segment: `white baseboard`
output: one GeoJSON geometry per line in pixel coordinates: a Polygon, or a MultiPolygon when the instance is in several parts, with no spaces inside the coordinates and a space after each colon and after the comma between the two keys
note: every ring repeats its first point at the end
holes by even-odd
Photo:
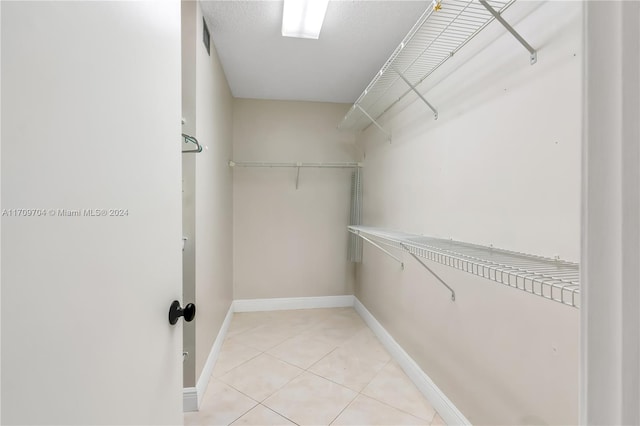
{"type": "Polygon", "coordinates": [[[472,425],[469,421],[434,383],[429,377],[393,338],[357,298],[354,298],[354,308],[367,324],[396,361],[412,381],[429,401],[448,425],[472,425]]]}
{"type": "Polygon", "coordinates": [[[212,347],[196,385],[198,397],[198,407],[199,407],[203,396],[209,383],[212,372],[218,357],[225,338],[234,312],[234,304],[232,301],[225,318],[212,347]]]}
{"type": "Polygon", "coordinates": [[[287,298],[253,299],[245,299],[235,300],[233,304],[234,310],[236,312],[271,311],[282,310],[309,309],[320,308],[353,307],[355,297],[352,295],[342,295],[338,296],[307,297],[287,298]]]}
{"type": "Polygon", "coordinates": [[[187,412],[198,411],[198,396],[196,387],[191,387],[187,388],[183,388],[183,411],[187,412]]]}
{"type": "Polygon", "coordinates": [[[219,355],[233,315],[234,309],[234,302],[232,302],[211,349],[195,388],[183,388],[183,412],[199,410],[202,399],[210,380],[212,372],[219,355]]]}

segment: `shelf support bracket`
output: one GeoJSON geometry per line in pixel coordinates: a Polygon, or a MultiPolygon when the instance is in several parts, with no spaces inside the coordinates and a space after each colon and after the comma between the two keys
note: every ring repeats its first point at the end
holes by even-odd
{"type": "Polygon", "coordinates": [[[516,30],[508,23],[502,18],[501,14],[494,9],[486,0],[479,0],[480,3],[493,15],[495,19],[503,25],[518,41],[523,46],[529,51],[530,55],[530,60],[531,66],[537,62],[537,52],[516,30]]]}
{"type": "Polygon", "coordinates": [[[413,253],[402,243],[400,243],[401,247],[405,249],[411,256],[425,268],[442,284],[451,292],[451,300],[455,302],[455,291],[448,285],[430,268],[418,257],[413,253]]]}
{"type": "Polygon", "coordinates": [[[380,250],[395,260],[401,265],[401,269],[404,270],[404,264],[402,260],[381,246],[370,239],[364,236],[359,233],[353,233],[356,235],[380,250]]]}
{"type": "Polygon", "coordinates": [[[359,104],[355,104],[355,105],[372,123],[383,133],[387,136],[387,139],[390,143],[391,139],[391,134],[384,129],[380,124],[378,124],[376,120],[367,113],[359,104]]]}
{"type": "Polygon", "coordinates": [[[393,69],[406,84],[410,87],[412,91],[416,93],[419,98],[433,111],[434,115],[434,119],[437,120],[438,118],[438,112],[434,106],[429,102],[428,102],[422,94],[418,91],[414,85],[410,83],[408,79],[404,76],[402,72],[400,72],[397,68],[393,67],[393,69]]]}
{"type": "Polygon", "coordinates": [[[297,163],[297,169],[296,182],[295,186],[296,190],[298,190],[299,184],[299,179],[300,173],[301,163],[297,163]]]}

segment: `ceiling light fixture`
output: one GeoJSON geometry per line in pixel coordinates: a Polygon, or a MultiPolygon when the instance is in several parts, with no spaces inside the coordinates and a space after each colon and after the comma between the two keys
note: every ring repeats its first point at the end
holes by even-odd
{"type": "Polygon", "coordinates": [[[313,39],[318,39],[325,16],[328,3],[329,0],[284,0],[283,18],[282,27],[282,36],[313,39]]]}

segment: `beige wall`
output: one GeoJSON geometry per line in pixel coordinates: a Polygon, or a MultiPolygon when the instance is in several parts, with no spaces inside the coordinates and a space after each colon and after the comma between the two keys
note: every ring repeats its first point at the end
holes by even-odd
{"type": "MultiPolygon", "coordinates": [[[[232,97],[212,40],[210,57],[202,42],[202,13],[198,2],[183,1],[183,117],[185,121],[183,131],[196,137],[205,149],[199,154],[183,154],[183,233],[188,239],[183,256],[183,293],[184,303],[195,302],[197,309],[196,319],[191,323],[184,323],[185,334],[184,347],[190,354],[185,362],[184,387],[192,387],[196,385],[232,300],[232,174],[226,163],[231,156],[232,142],[232,97]]],[[[193,149],[194,145],[188,144],[183,149],[193,149]]]]}
{"type": "MultiPolygon", "coordinates": [[[[296,169],[248,168],[235,167],[234,172],[234,294],[235,299],[319,296],[353,294],[353,266],[347,260],[347,251],[351,169],[304,169],[300,170],[299,189],[295,189],[296,169]]],[[[236,99],[234,103],[234,159],[238,161],[289,162],[314,162],[353,161],[359,157],[352,143],[352,136],[338,131],[335,126],[350,106],[342,104],[236,99]]]]}
{"type": "MultiPolygon", "coordinates": [[[[196,133],[196,51],[199,47],[196,43],[196,27],[195,23],[198,3],[193,1],[181,1],[182,89],[182,132],[192,136],[196,133]]],[[[196,238],[195,227],[195,174],[196,156],[192,154],[182,154],[182,236],[187,238],[182,255],[183,259],[182,267],[183,277],[182,285],[183,289],[182,295],[183,305],[195,301],[195,242],[196,238]]],[[[189,353],[183,364],[183,387],[193,387],[196,383],[195,359],[196,339],[195,335],[196,327],[196,320],[189,323],[182,321],[183,331],[183,351],[189,353]]],[[[182,144],[181,149],[192,149],[192,145],[182,144]]]]}
{"type": "MultiPolygon", "coordinates": [[[[539,52],[537,65],[528,65],[528,53],[496,23],[490,26],[421,86],[428,100],[439,108],[440,118],[435,122],[427,107],[411,95],[383,118],[384,126],[393,132],[393,142],[387,144],[372,125],[359,141],[366,154],[364,176],[364,224],[460,240],[575,261],[579,260],[582,25],[582,4],[577,2],[520,2],[508,10],[505,15],[539,52]]],[[[356,295],[473,424],[521,424],[528,423],[575,424],[578,420],[578,310],[438,265],[432,266],[456,291],[456,302],[449,301],[449,293],[409,256],[404,255],[406,269],[401,272],[396,262],[365,243],[364,261],[357,269],[356,295]]]]}
{"type": "Polygon", "coordinates": [[[202,13],[198,2],[198,13],[196,21],[196,136],[205,149],[196,156],[196,300],[198,320],[196,326],[196,377],[199,377],[233,298],[232,279],[232,222],[232,174],[227,164],[232,152],[232,97],[212,39],[210,57],[206,52],[200,36],[202,32],[202,13]]]}

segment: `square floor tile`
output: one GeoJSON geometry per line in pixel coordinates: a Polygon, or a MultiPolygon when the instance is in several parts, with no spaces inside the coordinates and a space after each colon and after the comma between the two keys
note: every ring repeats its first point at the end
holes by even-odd
{"type": "Polygon", "coordinates": [[[257,402],[231,387],[212,378],[203,397],[202,403],[199,411],[185,414],[184,418],[186,426],[205,425],[227,425],[243,415],[257,405],[257,402]]]}
{"type": "Polygon", "coordinates": [[[374,378],[365,388],[361,393],[379,401],[429,422],[431,422],[436,412],[424,396],[396,363],[392,361],[387,364],[374,378]]]}
{"type": "Polygon", "coordinates": [[[348,325],[355,326],[365,326],[364,322],[358,313],[352,308],[338,308],[333,310],[332,315],[327,317],[325,321],[326,324],[348,326],[348,325]]]}
{"type": "Polygon", "coordinates": [[[363,327],[354,325],[343,326],[332,324],[327,324],[321,323],[314,326],[302,333],[303,335],[311,338],[317,341],[337,346],[343,343],[363,330],[363,327]]]}
{"type": "Polygon", "coordinates": [[[320,376],[345,386],[357,392],[361,391],[385,365],[388,361],[383,361],[360,354],[356,354],[345,348],[339,347],[312,366],[307,370],[320,376]]]}
{"type": "Polygon", "coordinates": [[[262,403],[268,407],[296,423],[300,425],[327,425],[356,397],[357,393],[351,390],[332,382],[309,373],[305,373],[300,376],[285,386],[262,403]]]}
{"type": "Polygon", "coordinates": [[[429,422],[418,418],[389,406],[363,395],[359,395],[338,417],[331,425],[356,425],[360,426],[365,425],[391,425],[395,426],[408,425],[423,425],[428,426],[429,422]]]}
{"type": "Polygon", "coordinates": [[[298,334],[311,327],[319,321],[312,317],[305,316],[297,311],[278,311],[273,313],[272,313],[265,325],[271,328],[276,328],[280,330],[288,330],[289,333],[298,334]]]}
{"type": "Polygon", "coordinates": [[[301,332],[298,326],[278,325],[267,322],[240,333],[228,338],[228,341],[245,345],[263,352],[268,350],[276,346],[289,338],[293,337],[301,332]]]}
{"type": "Polygon", "coordinates": [[[374,361],[385,362],[385,363],[391,359],[390,355],[375,335],[369,328],[365,328],[341,344],[342,348],[348,351],[357,357],[364,358],[374,361]]]}
{"type": "Polygon", "coordinates": [[[230,338],[238,334],[242,333],[265,323],[265,313],[261,312],[247,312],[245,313],[234,313],[226,335],[227,338],[230,338]]]}
{"type": "Polygon", "coordinates": [[[302,370],[275,358],[267,354],[262,354],[237,367],[219,378],[221,381],[231,386],[259,402],[263,400],[303,372],[302,370]]]}
{"type": "Polygon", "coordinates": [[[226,340],[222,347],[212,373],[214,377],[220,377],[234,368],[255,357],[261,354],[261,351],[239,343],[232,340],[226,340]]]}
{"type": "Polygon", "coordinates": [[[306,335],[299,335],[285,341],[279,345],[269,350],[268,353],[280,359],[303,369],[306,369],[322,358],[337,347],[335,344],[328,343],[324,341],[316,339],[312,336],[306,335]]]}
{"type": "Polygon", "coordinates": [[[274,323],[286,324],[309,327],[314,325],[333,316],[332,309],[303,309],[299,310],[277,311],[272,314],[271,319],[274,323]]]}
{"type": "Polygon", "coordinates": [[[239,425],[269,426],[292,425],[296,424],[283,417],[266,407],[259,404],[233,423],[234,426],[239,425]]]}

